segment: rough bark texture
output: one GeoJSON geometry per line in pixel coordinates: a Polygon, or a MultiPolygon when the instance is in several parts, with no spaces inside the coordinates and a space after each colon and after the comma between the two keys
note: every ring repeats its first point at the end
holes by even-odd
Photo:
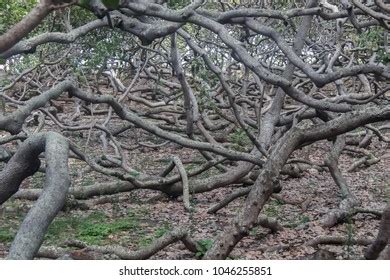
{"type": "Polygon", "coordinates": [[[365,254],[365,258],[370,260],[378,258],[380,254],[388,244],[389,243],[390,235],[390,203],[385,209],[383,213],[381,222],[378,234],[376,239],[373,244],[369,247],[365,254]]]}
{"type": "MultiPolygon", "coordinates": [[[[41,134],[36,136],[30,141],[24,143],[30,148],[35,146],[30,144],[36,144],[40,152],[45,151],[46,165],[46,174],[45,185],[42,193],[23,221],[12,244],[9,252],[8,259],[33,259],[35,255],[38,251],[42,243],[48,227],[59,211],[63,207],[70,184],[70,179],[68,173],[68,144],[67,140],[58,134],[50,132],[51,133],[41,134]]],[[[39,153],[34,155],[39,156],[39,153]]]]}
{"type": "Polygon", "coordinates": [[[207,259],[223,259],[227,258],[230,252],[241,239],[248,234],[250,229],[255,225],[261,210],[273,192],[273,188],[283,166],[290,155],[294,150],[300,141],[301,133],[299,129],[293,129],[283,137],[279,141],[270,155],[260,174],[247,197],[241,210],[234,220],[233,224],[226,229],[215,241],[211,249],[207,253],[204,258],[207,259]]]}

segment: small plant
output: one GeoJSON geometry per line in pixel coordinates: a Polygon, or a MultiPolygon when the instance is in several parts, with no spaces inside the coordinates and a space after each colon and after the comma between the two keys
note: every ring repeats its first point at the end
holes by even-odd
{"type": "Polygon", "coordinates": [[[202,239],[197,242],[198,252],[194,255],[197,257],[203,257],[206,253],[212,246],[213,245],[213,241],[209,239],[202,239]]]}
{"type": "Polygon", "coordinates": [[[168,233],[171,229],[171,227],[167,224],[164,225],[160,227],[155,230],[154,235],[155,238],[159,238],[163,236],[168,233]]]}
{"type": "Polygon", "coordinates": [[[254,227],[249,231],[249,235],[251,236],[255,236],[257,232],[258,228],[259,227],[254,227]]]}
{"type": "Polygon", "coordinates": [[[191,3],[191,1],[187,0],[168,0],[168,7],[176,9],[178,9],[182,8],[191,3]]]}
{"type": "Polygon", "coordinates": [[[143,248],[148,246],[152,243],[153,239],[151,236],[146,236],[142,237],[140,240],[139,238],[138,245],[139,247],[143,248]]]}
{"type": "Polygon", "coordinates": [[[238,151],[245,151],[245,150],[251,143],[250,139],[248,137],[243,129],[236,129],[233,133],[229,135],[229,141],[233,144],[233,148],[238,151]]]}
{"type": "Polygon", "coordinates": [[[40,172],[36,172],[31,178],[30,184],[32,188],[42,188],[44,184],[45,180],[45,174],[40,172]]]}
{"type": "Polygon", "coordinates": [[[150,245],[154,240],[163,236],[168,233],[171,229],[170,225],[166,224],[163,224],[165,225],[159,227],[154,231],[153,235],[145,236],[144,236],[138,241],[138,245],[141,247],[146,247],[150,245]]]}
{"type": "Polygon", "coordinates": [[[124,231],[138,229],[139,225],[138,218],[131,211],[127,216],[115,219],[111,221],[107,221],[107,216],[102,212],[94,212],[86,217],[82,218],[76,217],[58,218],[53,222],[49,228],[46,239],[51,242],[61,239],[66,239],[71,236],[89,244],[102,244],[110,234],[117,234],[124,231]]]}
{"type": "Polygon", "coordinates": [[[77,236],[80,240],[87,242],[85,243],[94,244],[100,244],[112,231],[109,224],[100,224],[86,223],[81,225],[80,230],[77,236]]]}
{"type": "Polygon", "coordinates": [[[14,237],[14,234],[11,228],[0,228],[0,242],[7,243],[12,241],[14,237]]]}
{"type": "Polygon", "coordinates": [[[273,204],[269,204],[264,210],[265,214],[269,217],[278,217],[279,213],[279,206],[272,203],[273,204]]]}
{"type": "Polygon", "coordinates": [[[277,199],[276,199],[274,200],[273,201],[274,205],[276,206],[280,206],[285,204],[285,202],[281,200],[277,199]]]}
{"type": "Polygon", "coordinates": [[[307,223],[310,222],[310,218],[307,216],[303,216],[302,215],[301,220],[302,225],[303,223],[307,223]]]}

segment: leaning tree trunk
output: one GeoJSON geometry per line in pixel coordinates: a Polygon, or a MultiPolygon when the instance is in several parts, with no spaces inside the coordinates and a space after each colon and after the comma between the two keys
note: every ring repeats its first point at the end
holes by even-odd
{"type": "Polygon", "coordinates": [[[46,133],[42,133],[32,136],[24,142],[0,174],[0,203],[4,202],[18,190],[21,183],[25,178],[35,173],[40,166],[38,157],[40,153],[45,152],[46,164],[46,176],[45,183],[42,194],[26,216],[11,246],[8,259],[33,259],[35,255],[38,251],[44,239],[45,234],[50,224],[65,203],[66,195],[70,186],[70,180],[68,172],[68,156],[69,148],[68,141],[62,136],[56,133],[50,132],[46,133]]]}
{"type": "Polygon", "coordinates": [[[278,141],[263,168],[260,174],[247,197],[244,205],[232,224],[221,235],[216,238],[216,241],[212,247],[205,256],[205,259],[225,259],[238,242],[249,233],[249,231],[257,222],[260,211],[269,199],[273,192],[274,186],[278,179],[281,170],[290,155],[299,143],[301,138],[300,129],[295,129],[293,128],[283,137],[278,141]]]}
{"type": "Polygon", "coordinates": [[[381,253],[389,243],[390,237],[390,202],[385,209],[383,213],[379,231],[376,239],[373,244],[369,247],[365,254],[365,258],[368,259],[377,259],[381,253]]]}

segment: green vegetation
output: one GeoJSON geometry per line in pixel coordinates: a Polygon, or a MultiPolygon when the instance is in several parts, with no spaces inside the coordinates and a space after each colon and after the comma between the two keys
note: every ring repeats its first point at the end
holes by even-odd
{"type": "MultiPolygon", "coordinates": [[[[52,223],[49,228],[45,238],[46,244],[58,244],[65,240],[72,239],[79,240],[91,245],[103,245],[110,244],[114,239],[116,243],[136,244],[140,247],[145,247],[149,245],[156,239],[161,237],[171,231],[172,227],[167,223],[158,226],[150,232],[148,228],[143,227],[145,223],[144,219],[149,215],[148,209],[142,208],[135,211],[130,211],[126,214],[115,218],[109,217],[105,212],[96,210],[85,216],[80,217],[79,215],[67,213],[56,218],[52,223]]],[[[15,209],[11,212],[3,212],[1,217],[0,234],[0,243],[8,243],[12,241],[25,214],[19,201],[8,201],[7,208],[15,209]]],[[[114,215],[120,215],[118,209],[114,209],[114,215]]],[[[149,221],[145,221],[148,225],[149,221]]]]}
{"type": "Polygon", "coordinates": [[[355,234],[355,229],[351,215],[349,215],[348,214],[346,227],[347,231],[347,237],[346,248],[346,252],[347,256],[346,259],[351,259],[351,257],[353,254],[353,241],[355,234]]]}
{"type": "Polygon", "coordinates": [[[237,150],[238,151],[245,151],[251,143],[252,143],[247,135],[243,129],[237,128],[234,132],[229,135],[229,139],[228,139],[233,145],[233,149],[237,150]]]}
{"type": "Polygon", "coordinates": [[[171,232],[171,228],[169,224],[164,224],[163,226],[159,227],[155,230],[154,235],[155,238],[159,238],[163,236],[169,232],[170,230],[171,232]]]}
{"type": "Polygon", "coordinates": [[[74,216],[57,218],[53,222],[49,228],[46,238],[48,243],[57,242],[60,240],[64,240],[72,237],[90,244],[97,244],[95,245],[104,244],[109,235],[113,235],[132,230],[138,230],[139,226],[139,222],[138,218],[134,213],[130,212],[124,217],[111,220],[102,212],[96,211],[87,216],[82,218],[74,216]]]}
{"type": "Polygon", "coordinates": [[[264,211],[265,215],[269,217],[274,217],[274,218],[279,216],[280,208],[280,207],[282,204],[277,200],[272,200],[265,206],[264,211]]]}
{"type": "Polygon", "coordinates": [[[385,49],[384,44],[384,40],[385,32],[384,28],[379,26],[375,26],[366,31],[359,34],[352,33],[350,35],[352,39],[355,43],[357,47],[362,49],[361,53],[366,55],[371,56],[373,52],[377,53],[378,60],[385,64],[390,63],[390,53],[385,49]]]}
{"type": "Polygon", "coordinates": [[[12,241],[14,237],[15,233],[9,228],[5,227],[6,228],[0,227],[0,242],[2,242],[7,243],[12,241]]]}
{"type": "Polygon", "coordinates": [[[257,227],[253,227],[249,232],[250,237],[251,236],[255,236],[256,235],[259,228],[260,227],[255,226],[257,227]]]}
{"type": "Polygon", "coordinates": [[[9,200],[2,205],[3,209],[1,210],[0,217],[0,242],[4,243],[8,243],[12,241],[16,233],[20,223],[25,214],[25,208],[23,204],[16,200],[9,200]]]}
{"type": "Polygon", "coordinates": [[[146,247],[150,245],[154,240],[163,236],[173,229],[171,227],[169,224],[165,223],[165,224],[155,229],[151,235],[146,235],[141,238],[138,242],[138,246],[142,248],[142,247],[146,247]]]}
{"type": "Polygon", "coordinates": [[[192,2],[189,0],[168,0],[168,2],[167,3],[169,8],[178,9],[182,8],[186,6],[192,2]]]}
{"type": "Polygon", "coordinates": [[[31,188],[42,188],[44,184],[45,180],[45,173],[37,172],[32,176],[30,180],[30,184],[29,184],[31,188]]]}
{"type": "Polygon", "coordinates": [[[0,1],[0,34],[4,33],[8,28],[14,24],[19,21],[36,5],[37,1],[35,0],[20,0],[16,1],[0,1]]]}
{"type": "Polygon", "coordinates": [[[198,252],[196,253],[196,257],[200,257],[199,258],[203,257],[208,250],[212,247],[213,243],[214,242],[210,239],[202,239],[197,242],[198,252]]]}

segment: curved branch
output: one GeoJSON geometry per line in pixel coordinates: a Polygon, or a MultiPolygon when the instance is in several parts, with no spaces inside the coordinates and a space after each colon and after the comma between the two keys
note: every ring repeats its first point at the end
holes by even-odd
{"type": "Polygon", "coordinates": [[[195,243],[188,237],[188,232],[182,229],[177,229],[155,240],[151,245],[144,249],[141,249],[137,251],[130,251],[126,248],[121,246],[100,246],[88,245],[82,242],[76,241],[70,241],[66,242],[68,246],[74,246],[80,248],[85,248],[89,250],[96,251],[105,254],[113,254],[117,256],[121,259],[128,260],[144,260],[149,258],[161,250],[173,243],[178,241],[182,241],[188,250],[196,253],[198,249],[195,243]]]}
{"type": "Polygon", "coordinates": [[[72,43],[78,38],[85,35],[89,32],[96,29],[103,27],[108,26],[107,20],[95,20],[84,25],[80,27],[74,29],[67,33],[56,32],[40,34],[30,39],[25,40],[20,42],[11,48],[6,51],[0,53],[0,58],[6,59],[18,54],[25,53],[29,53],[34,52],[37,46],[51,42],[63,44],[67,44],[72,43]]]}
{"type": "MultiPolygon", "coordinates": [[[[7,259],[32,259],[38,251],[42,243],[49,225],[63,206],[65,202],[66,195],[70,186],[70,179],[68,173],[68,151],[69,149],[67,140],[59,134],[52,132],[34,135],[25,141],[5,169],[1,172],[0,177],[7,179],[7,175],[15,175],[15,173],[20,173],[19,167],[22,166],[24,172],[18,180],[14,179],[14,182],[19,182],[30,174],[31,175],[36,168],[39,154],[44,151],[46,160],[46,174],[45,185],[42,193],[37,201],[28,213],[23,222],[12,244],[7,259]]],[[[13,185],[13,186],[2,185],[2,189],[5,187],[8,196],[17,190],[19,186],[13,185]]],[[[8,197],[3,196],[1,202],[8,197]]]]}
{"type": "Polygon", "coordinates": [[[382,215],[382,219],[380,225],[379,231],[376,239],[372,245],[368,248],[365,254],[365,258],[368,259],[377,259],[379,255],[388,244],[389,243],[390,235],[390,204],[388,204],[384,211],[382,215]]]}

